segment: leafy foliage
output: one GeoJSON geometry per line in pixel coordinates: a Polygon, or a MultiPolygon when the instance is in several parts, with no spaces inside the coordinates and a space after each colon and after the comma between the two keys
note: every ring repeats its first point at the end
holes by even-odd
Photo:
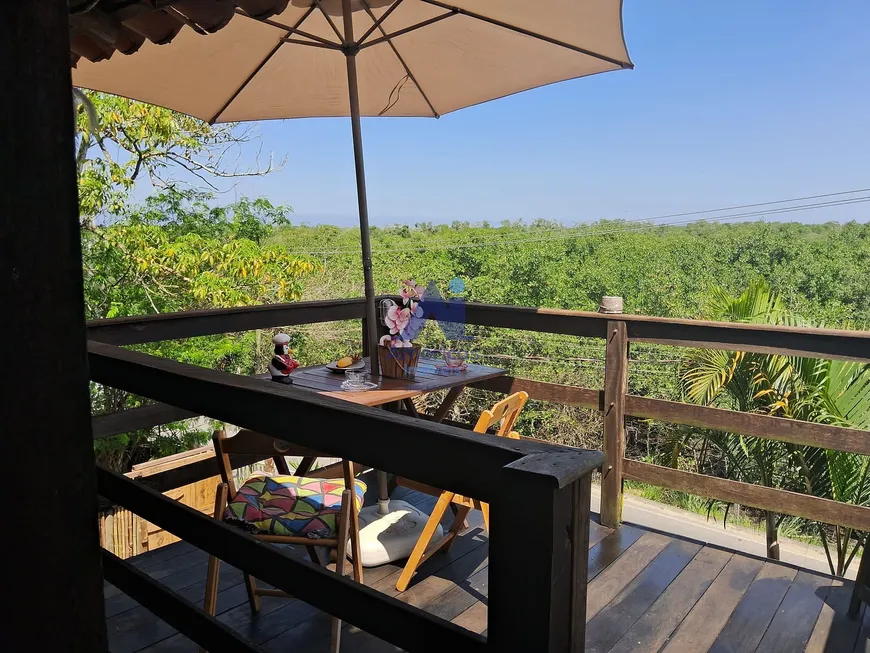
{"type": "MultiPolygon", "coordinates": [[[[697,403],[718,404],[739,410],[862,429],[870,427],[870,366],[838,361],[736,352],[701,350],[686,357],[682,378],[687,398],[697,403]]],[[[814,495],[858,505],[870,505],[869,458],[857,454],[798,446],[776,441],[724,433],[702,432],[700,436],[707,439],[724,455],[725,465],[720,475],[766,486],[803,490],[814,495]]],[[[755,282],[740,297],[732,298],[720,291],[713,293],[713,318],[739,322],[777,324],[803,324],[802,319],[788,312],[782,300],[763,282],[755,282]]],[[[845,528],[835,527],[836,567],[830,554],[826,529],[819,525],[819,532],[826,549],[832,573],[844,574],[864,536],[845,528]]],[[[769,544],[776,537],[768,530],[769,544]]]]}
{"type": "Polygon", "coordinates": [[[211,197],[170,190],[149,199],[143,207],[138,207],[126,218],[107,226],[88,229],[85,233],[85,283],[88,312],[91,317],[107,317],[214,307],[238,306],[300,299],[302,293],[301,278],[319,268],[318,262],[287,254],[282,247],[261,245],[251,238],[261,239],[271,225],[286,222],[282,207],[276,208],[264,200],[244,200],[226,207],[213,208],[206,202],[211,197]]]}
{"type": "MultiPolygon", "coordinates": [[[[90,319],[298,300],[303,295],[302,278],[321,268],[317,261],[289,254],[282,246],[263,244],[276,226],[288,224],[289,207],[272,205],[266,198],[242,199],[220,207],[211,191],[186,187],[191,178],[213,190],[213,180],[263,172],[233,167],[237,148],[250,140],[250,134],[232,125],[215,127],[165,109],[110,96],[89,93],[90,104],[80,102],[79,181],[86,311],[90,319]],[[140,204],[132,199],[131,191],[142,174],[146,172],[156,192],[140,204]]],[[[229,334],[178,342],[161,342],[140,347],[147,352],[209,367],[243,373],[253,373],[259,357],[255,334],[229,334]]],[[[173,453],[204,441],[203,425],[177,424],[102,440],[95,445],[99,461],[121,470],[154,455],[173,453]]],[[[96,414],[140,406],[143,400],[120,391],[93,385],[91,406],[96,414]]]]}
{"type": "Polygon", "coordinates": [[[254,140],[251,129],[232,124],[210,125],[199,120],[167,109],[106,94],[86,92],[97,117],[96,127],[89,111],[81,104],[77,114],[77,127],[84,136],[79,143],[79,190],[80,210],[83,222],[88,223],[105,212],[116,214],[123,210],[132,189],[143,173],[147,174],[152,186],[160,189],[176,187],[179,183],[193,181],[200,186],[218,191],[217,180],[266,174],[278,168],[271,159],[262,167],[246,168],[238,165],[241,148],[254,140]]]}

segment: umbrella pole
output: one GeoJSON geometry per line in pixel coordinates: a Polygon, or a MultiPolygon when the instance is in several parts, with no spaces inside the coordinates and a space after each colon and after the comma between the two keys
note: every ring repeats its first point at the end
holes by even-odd
{"type": "MultiPolygon", "coordinates": [[[[357,48],[353,36],[352,12],[349,0],[342,0],[345,37],[345,50],[352,132],[359,215],[361,245],[365,292],[367,333],[363,335],[367,339],[372,376],[379,375],[378,343],[370,237],[362,139],[356,59],[357,48]]],[[[379,469],[377,473],[379,490],[379,512],[386,515],[389,511],[389,500],[387,474],[379,469]]]]}
{"type": "Polygon", "coordinates": [[[350,0],[342,0],[345,37],[344,53],[346,58],[347,73],[355,167],[359,214],[360,234],[365,291],[367,332],[364,336],[368,344],[371,374],[376,377],[379,373],[377,317],[375,307],[375,295],[372,268],[372,261],[362,139],[356,61],[357,48],[353,38],[352,14],[350,0]]]}

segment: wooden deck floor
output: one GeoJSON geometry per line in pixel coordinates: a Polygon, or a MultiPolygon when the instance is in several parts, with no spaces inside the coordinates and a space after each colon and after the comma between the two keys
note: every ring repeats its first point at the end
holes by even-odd
{"type": "MultiPolygon", "coordinates": [[[[850,653],[870,651],[870,610],[854,622],[845,617],[852,585],[815,573],[628,525],[613,532],[593,522],[590,540],[587,652],[703,653],[774,652],[850,653]]],[[[421,569],[413,585],[398,598],[471,630],[485,634],[487,615],[487,541],[478,514],[447,554],[436,555],[421,569]]],[[[328,651],[329,617],[301,601],[263,596],[261,612],[252,618],[239,571],[223,564],[218,605],[219,618],[268,651],[303,653],[328,651]]],[[[198,647],[109,584],[105,591],[110,650],[114,653],[139,651],[194,653],[198,647]]],[[[190,600],[202,602],[207,555],[183,542],[134,558],[133,563],[190,600]]],[[[384,653],[398,649],[346,624],[341,649],[349,653],[384,653]]],[[[390,565],[366,570],[365,583],[393,596],[400,567],[390,565]]],[[[427,510],[434,506],[433,498],[410,491],[401,497],[427,510]]]]}

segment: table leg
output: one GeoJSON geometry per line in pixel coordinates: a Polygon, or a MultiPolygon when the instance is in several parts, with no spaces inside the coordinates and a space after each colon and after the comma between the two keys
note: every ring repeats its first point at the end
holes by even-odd
{"type": "Polygon", "coordinates": [[[403,400],[403,404],[406,410],[410,416],[417,418],[420,417],[417,410],[412,398],[407,398],[403,400]]]}
{"type": "Polygon", "coordinates": [[[466,386],[457,386],[450,389],[441,404],[436,410],[432,418],[434,422],[440,423],[446,416],[450,409],[466,386]]]}

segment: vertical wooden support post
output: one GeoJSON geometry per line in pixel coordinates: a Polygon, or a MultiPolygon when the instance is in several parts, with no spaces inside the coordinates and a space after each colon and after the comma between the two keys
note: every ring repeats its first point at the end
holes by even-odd
{"type": "Polygon", "coordinates": [[[623,498],[622,481],[622,464],[625,448],[625,397],[627,390],[628,352],[628,340],[625,322],[612,320],[607,323],[606,361],[604,387],[604,422],[603,445],[605,460],[602,470],[600,518],[602,524],[610,528],[617,528],[621,522],[623,498]]]}
{"type": "Polygon", "coordinates": [[[494,651],[530,651],[545,653],[583,653],[585,644],[585,629],[591,474],[603,460],[600,452],[582,452],[575,461],[570,454],[530,456],[541,477],[535,479],[533,469],[527,469],[505,484],[505,491],[490,503],[490,549],[488,647],[494,651]],[[556,471],[571,465],[583,472],[561,482],[542,483],[545,470],[556,471]],[[523,532],[535,534],[532,538],[517,537],[517,506],[535,507],[523,511],[523,532]]]}
{"type": "Polygon", "coordinates": [[[572,549],[571,572],[570,618],[569,630],[570,644],[569,649],[572,653],[585,651],[586,618],[590,521],[591,483],[592,475],[591,473],[573,483],[573,504],[571,527],[571,541],[572,549]]]}
{"type": "Polygon", "coordinates": [[[9,5],[0,24],[0,86],[5,92],[0,108],[0,156],[3,172],[0,178],[0,302],[3,324],[2,350],[3,372],[0,406],[4,430],[0,472],[4,487],[15,488],[15,514],[31,519],[43,514],[46,532],[7,526],[0,541],[0,557],[5,563],[4,584],[13,600],[4,601],[0,646],[1,651],[85,651],[97,653],[107,650],[99,545],[94,455],[91,431],[80,238],[77,203],[68,13],[67,0],[37,0],[9,5]]]}

